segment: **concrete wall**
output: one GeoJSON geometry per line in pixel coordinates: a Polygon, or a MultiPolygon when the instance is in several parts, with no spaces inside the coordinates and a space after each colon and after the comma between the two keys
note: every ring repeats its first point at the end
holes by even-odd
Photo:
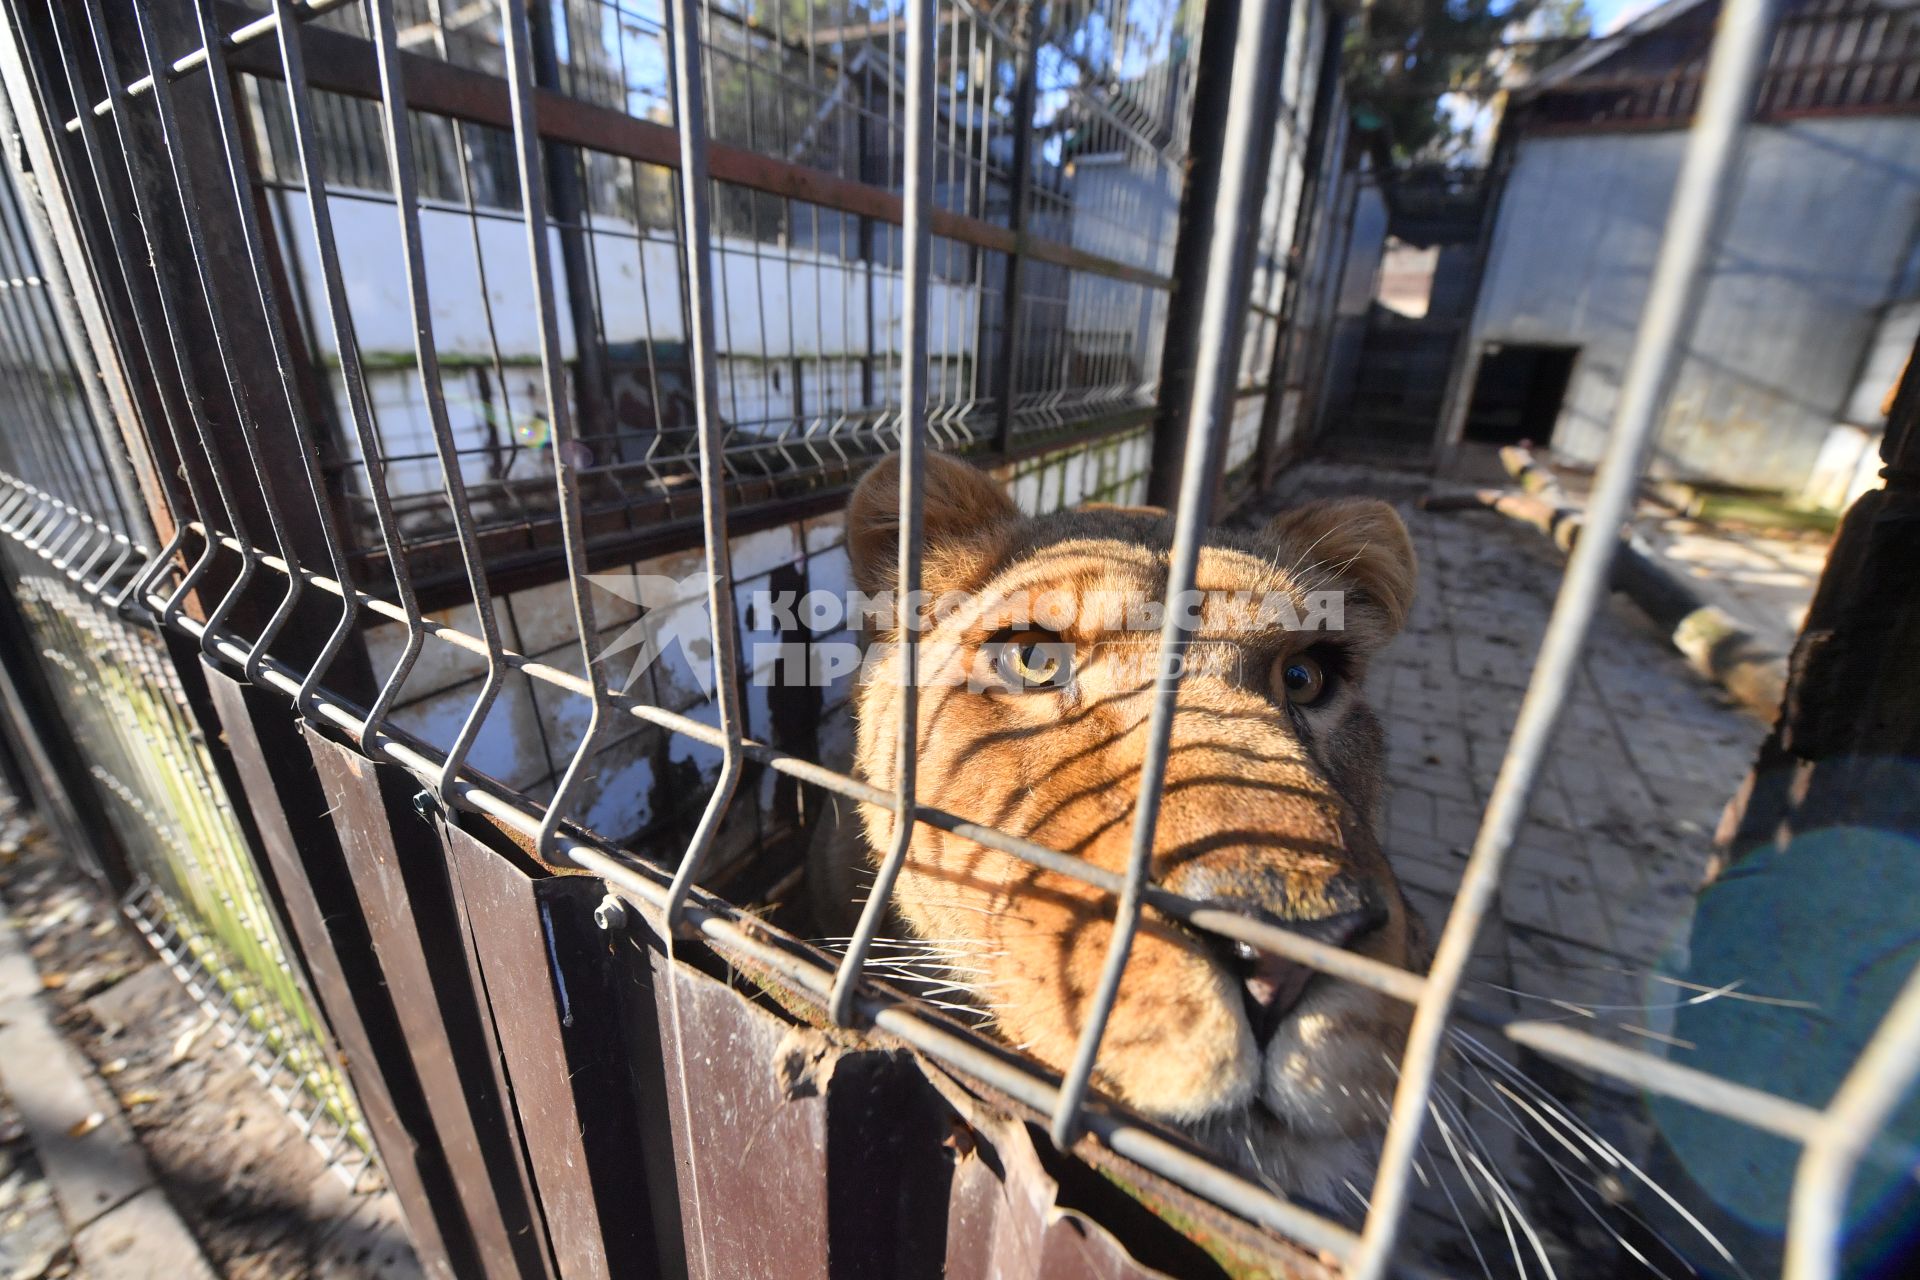
{"type": "MultiPolygon", "coordinates": [[[[1754,128],[1747,147],[1742,184],[1656,446],[1656,472],[1792,491],[1805,480],[1830,426],[1842,416],[1885,308],[1914,293],[1910,263],[1920,219],[1920,118],[1886,117],[1799,121],[1754,128]]],[[[1566,460],[1591,464],[1601,452],[1659,241],[1686,137],[1683,133],[1596,134],[1523,139],[1507,183],[1475,323],[1476,350],[1487,341],[1569,344],[1582,348],[1552,446],[1566,460]]]]}
{"type": "Polygon", "coordinates": [[[1359,360],[1385,249],[1388,211],[1377,184],[1363,179],[1351,210],[1352,225],[1329,327],[1325,358],[1327,367],[1318,412],[1322,415],[1343,410],[1352,398],[1359,369],[1359,360]]]}

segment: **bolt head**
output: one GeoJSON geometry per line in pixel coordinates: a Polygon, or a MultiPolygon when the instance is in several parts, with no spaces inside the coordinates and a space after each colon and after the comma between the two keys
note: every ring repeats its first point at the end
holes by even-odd
{"type": "Polygon", "coordinates": [[[625,926],[627,915],[625,904],[615,895],[609,893],[594,909],[593,918],[597,927],[604,931],[617,931],[625,926]]]}

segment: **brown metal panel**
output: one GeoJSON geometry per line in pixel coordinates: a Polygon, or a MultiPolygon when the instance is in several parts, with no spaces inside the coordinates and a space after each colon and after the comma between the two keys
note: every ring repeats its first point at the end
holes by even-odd
{"type": "Polygon", "coordinates": [[[307,725],[303,727],[374,948],[468,1224],[477,1244],[480,1273],[490,1280],[517,1280],[548,1275],[543,1237],[522,1189],[517,1136],[504,1125],[478,1004],[463,959],[465,952],[436,834],[411,808],[412,784],[307,725]]]}
{"type": "MultiPolygon", "coordinates": [[[[360,1002],[369,996],[384,1004],[385,990],[362,975],[358,990],[343,964],[329,919],[344,925],[345,906],[355,921],[359,911],[338,900],[342,889],[351,894],[330,825],[316,819],[327,808],[305,751],[300,746],[295,718],[282,696],[240,683],[209,665],[204,672],[208,690],[259,834],[275,896],[310,979],[378,1151],[382,1167],[401,1204],[415,1249],[429,1275],[451,1279],[473,1265],[464,1222],[455,1217],[444,1232],[437,1213],[450,1207],[451,1184],[442,1154],[416,1139],[416,1131],[432,1136],[422,1114],[414,1131],[403,1121],[387,1078],[391,1056],[377,1053],[360,1002]],[[289,819],[289,805],[301,815],[299,839],[289,819]],[[445,1233],[461,1237],[450,1252],[445,1233]],[[332,913],[321,905],[322,894],[332,901],[332,913]]],[[[418,1088],[408,1065],[401,1093],[418,1103],[418,1088]]],[[[375,1019],[390,1022],[393,1014],[388,1006],[375,1019]]]]}
{"type": "Polygon", "coordinates": [[[522,1013],[514,1007],[525,993],[510,988],[500,996],[500,1009],[496,1009],[481,962],[481,943],[476,941],[462,886],[445,841],[443,819],[426,793],[415,791],[412,801],[423,821],[441,835],[434,864],[444,871],[436,887],[445,889],[451,914],[451,947],[460,960],[477,1014],[462,1065],[481,1072],[472,1100],[479,1120],[502,1135],[505,1142],[493,1151],[495,1178],[509,1177],[520,1202],[528,1206],[527,1240],[520,1250],[523,1262],[537,1258],[541,1275],[557,1280],[563,1273],[556,1260],[521,1121],[515,1107],[498,1021],[503,1011],[511,1018],[522,1013]]]}
{"type": "Polygon", "coordinates": [[[964,1144],[965,1127],[949,1103],[935,1090],[909,1053],[870,1049],[840,1051],[827,1084],[828,1131],[827,1154],[829,1255],[835,1280],[893,1280],[897,1277],[942,1276],[949,1244],[948,1207],[954,1165],[964,1144]]]}
{"type": "MultiPolygon", "coordinates": [[[[954,1173],[946,1280],[1012,1280],[1017,1277],[1051,1280],[1084,1276],[1092,1280],[1147,1280],[1169,1274],[1141,1265],[1111,1233],[1082,1213],[1063,1205],[1059,1183],[1046,1171],[1024,1126],[1014,1119],[976,1112],[968,1132],[974,1145],[960,1159],[954,1173]]],[[[1174,1274],[1201,1275],[1216,1272],[1203,1256],[1190,1259],[1174,1274]]]]}
{"type": "Polygon", "coordinates": [[[978,1146],[962,1155],[955,1170],[949,1209],[947,1280],[1020,1280],[1038,1275],[1044,1206],[1018,1206],[1010,1200],[1017,1191],[1006,1184],[1006,1171],[992,1146],[978,1146]]]}
{"type": "MultiPolygon", "coordinates": [[[[1105,1280],[1144,1280],[1165,1274],[1137,1263],[1117,1238],[1063,1199],[1022,1123],[969,1099],[956,1106],[957,1085],[936,1086],[912,1053],[876,1048],[786,1020],[688,963],[669,963],[657,938],[638,922],[631,927],[650,955],[679,1169],[690,1275],[706,1280],[772,1276],[888,1280],[1087,1276],[1105,1280]]],[[[1204,1254],[1128,1201],[1129,1217],[1150,1224],[1143,1237],[1178,1265],[1171,1273],[1203,1275],[1214,1271],[1204,1254]]],[[[1124,1194],[1082,1168],[1089,1183],[1124,1201],[1124,1194]]]]}
{"type": "Polygon", "coordinates": [[[819,1034],[787,1027],[766,1012],[752,1010],[735,991],[687,966],[673,963],[655,939],[649,937],[663,1057],[666,1066],[675,1159],[682,1173],[681,1198],[688,1272],[695,1280],[806,1280],[829,1277],[826,1165],[819,1157],[827,1141],[826,1100],[819,1072],[830,1067],[833,1051],[819,1034]]]}
{"type": "Polygon", "coordinates": [[[604,1104],[614,1096],[603,1056],[569,1053],[573,1030],[607,1017],[606,1007],[591,990],[572,991],[560,961],[558,935],[564,928],[572,938],[592,929],[591,912],[604,893],[597,880],[574,876],[536,878],[451,822],[440,825],[467,924],[468,946],[482,980],[519,1125],[559,1273],[571,1280],[658,1274],[650,1224],[632,1210],[642,1187],[594,1177],[608,1151],[589,1152],[587,1105],[599,1100],[591,1124],[625,1129],[626,1118],[604,1104]]]}

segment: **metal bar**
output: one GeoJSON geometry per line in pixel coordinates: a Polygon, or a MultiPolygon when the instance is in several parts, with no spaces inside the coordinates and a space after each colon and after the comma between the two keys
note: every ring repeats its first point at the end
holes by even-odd
{"type": "Polygon", "coordinates": [[[1152,440],[1146,499],[1150,505],[1171,509],[1186,478],[1176,463],[1185,456],[1192,380],[1200,352],[1196,345],[1197,323],[1207,295],[1206,271],[1215,232],[1208,221],[1216,207],[1223,166],[1228,163],[1223,132],[1230,107],[1235,36],[1241,7],[1261,0],[1212,0],[1204,6],[1192,131],[1179,215],[1172,275],[1179,281],[1168,299],[1161,354],[1159,414],[1152,440]]]}
{"type": "MultiPolygon", "coordinates": [[[[1565,702],[1590,624],[1607,589],[1609,567],[1619,540],[1605,536],[1583,539],[1574,547],[1503,762],[1412,1022],[1359,1251],[1349,1264],[1353,1280],[1379,1280],[1385,1273],[1402,1223],[1412,1170],[1453,999],[1463,978],[1480,924],[1499,886],[1500,873],[1565,702]]],[[[1697,123],[1692,131],[1605,453],[1588,504],[1589,528],[1617,529],[1632,508],[1642,466],[1703,287],[1702,278],[1721,216],[1738,179],[1736,160],[1771,31],[1771,0],[1728,0],[1721,17],[1697,123]]]]}
{"type": "MultiPolygon", "coordinates": [[[[282,16],[277,12],[249,21],[222,38],[224,48],[239,49],[276,32],[282,16]]],[[[204,45],[168,65],[165,79],[176,80],[208,62],[209,46],[204,45]]],[[[303,21],[345,6],[357,0],[302,0],[295,8],[295,17],[303,21]]],[[[150,73],[125,85],[125,95],[130,99],[151,92],[155,86],[155,77],[150,73]]],[[[92,115],[104,118],[113,111],[114,101],[111,95],[93,104],[92,115]]],[[[65,132],[76,132],[79,128],[78,117],[64,121],[65,132]]]]}
{"type": "Polygon", "coordinates": [[[26,201],[43,275],[60,282],[54,300],[72,352],[90,361],[99,378],[88,379],[90,399],[103,398],[110,413],[95,405],[95,419],[104,434],[111,423],[124,466],[115,468],[116,482],[128,490],[123,499],[129,511],[143,515],[154,546],[171,535],[176,523],[178,478],[159,473],[150,439],[141,429],[133,410],[133,396],[121,360],[121,347],[131,351],[123,300],[109,295],[111,272],[101,264],[96,240],[80,236],[81,200],[70,151],[47,128],[54,115],[48,106],[45,51],[29,62],[18,24],[25,15],[15,11],[0,26],[0,75],[8,83],[5,117],[22,144],[8,152],[8,165],[18,188],[24,190],[29,172],[41,198],[26,201]]]}
{"type": "MultiPolygon", "coordinates": [[[[292,615],[304,584],[299,580],[297,554],[283,519],[282,508],[258,446],[259,424],[233,351],[233,341],[220,290],[210,274],[203,208],[183,148],[180,127],[169,86],[163,77],[155,83],[154,98],[162,139],[182,213],[182,225],[211,326],[217,356],[236,412],[238,433],[265,506],[270,531],[288,564],[287,591],[259,635],[245,668],[250,679],[256,677],[260,659],[292,615]]],[[[142,54],[150,71],[160,66],[161,51],[147,0],[132,0],[142,54]]],[[[245,553],[240,574],[207,621],[216,631],[239,599],[256,568],[257,557],[245,553]]],[[[209,467],[225,499],[237,535],[244,539],[239,503],[227,495],[226,466],[207,439],[209,467]]]]}
{"type": "MultiPolygon", "coordinates": [[[[886,185],[868,184],[722,142],[707,143],[709,175],[716,180],[898,225],[904,219],[904,200],[886,185]]],[[[681,145],[674,128],[546,89],[536,88],[531,92],[542,140],[570,144],[673,169],[681,167],[681,145]]],[[[414,109],[502,129],[513,128],[512,96],[499,77],[404,51],[400,56],[414,109]]],[[[1018,232],[972,216],[936,207],[929,214],[934,235],[1002,253],[1023,253],[1038,260],[1163,289],[1174,287],[1169,276],[1046,238],[1018,232]]],[[[316,86],[369,100],[379,96],[372,51],[365,40],[323,28],[307,27],[301,36],[313,49],[311,71],[316,86]]],[[[234,67],[270,77],[280,70],[256,48],[235,49],[234,67]]],[[[239,18],[251,15],[239,5],[222,3],[218,11],[239,18]]]]}
{"type": "Polygon", "coordinates": [[[1783,1274],[1786,1280],[1835,1280],[1844,1243],[1846,1200],[1857,1164],[1920,1077],[1920,968],[1911,974],[1872,1038],[1832,1098],[1816,1132],[1808,1140],[1798,1166],[1791,1195],[1783,1274]]]}
{"type": "MultiPolygon", "coordinates": [[[[487,673],[449,750],[434,791],[444,801],[451,779],[457,776],[507,676],[499,629],[447,409],[433,325],[418,204],[418,188],[405,88],[399,70],[394,0],[371,0],[369,16],[379,57],[386,148],[400,226],[402,254],[406,269],[417,366],[439,461],[444,491],[451,510],[475,615],[486,650],[487,673]]],[[[589,335],[576,333],[578,342],[587,343],[589,335]]]]}
{"type": "Polygon", "coordinates": [[[928,391],[928,331],[931,278],[931,238],[927,215],[934,203],[934,83],[936,0],[911,0],[906,11],[906,101],[908,106],[903,177],[906,203],[903,273],[907,290],[900,417],[899,537],[894,607],[894,640],[899,668],[899,721],[894,783],[896,805],[890,844],[834,978],[828,1005],[829,1018],[843,1026],[851,1015],[855,989],[873,941],[890,906],[893,888],[906,860],[914,832],[918,750],[918,599],[921,584],[923,507],[928,391]]]}
{"type": "Polygon", "coordinates": [[[702,528],[705,535],[709,610],[714,667],[714,701],[720,726],[722,766],[713,791],[672,882],[666,913],[669,936],[680,927],[686,898],[714,842],[741,775],[743,762],[737,629],[734,610],[722,428],[718,409],[713,324],[714,300],[706,91],[700,58],[701,46],[695,0],[674,0],[670,7],[673,85],[680,154],[680,188],[687,281],[688,330],[700,461],[702,528]]]}
{"type": "MultiPolygon", "coordinates": [[[[301,462],[301,471],[335,575],[344,581],[348,574],[346,554],[321,478],[311,430],[294,382],[294,357],[275,298],[270,263],[275,248],[265,240],[251,194],[251,179],[228,72],[212,18],[210,0],[195,0],[194,13],[207,58],[209,85],[238,214],[238,222],[262,312],[270,350],[284,392],[293,449],[301,462]]],[[[342,595],[342,614],[311,665],[297,707],[303,708],[354,630],[359,604],[352,595],[342,595]]],[[[278,625],[264,629],[244,665],[248,679],[258,683],[260,666],[278,625]]],[[[289,609],[296,595],[290,591],[287,602],[289,609]]],[[[281,572],[294,572],[291,563],[281,572]]]]}
{"type": "Polygon", "coordinates": [[[1074,1058],[1061,1087],[1049,1130],[1057,1146],[1068,1149],[1078,1129],[1082,1103],[1117,995],[1142,910],[1177,705],[1180,672],[1175,664],[1196,621],[1185,604],[1194,590],[1200,553],[1215,495],[1218,468],[1231,418],[1231,398],[1245,318],[1244,306],[1265,183],[1289,25],[1288,9],[1255,1],[1240,6],[1233,39],[1232,79],[1222,137],[1223,165],[1211,219],[1211,241],[1173,539],[1165,597],[1165,611],[1127,870],[1115,911],[1114,932],[1074,1058]]]}
{"type": "MultiPolygon", "coordinates": [[[[1015,25],[1025,43],[1015,48],[1021,61],[1012,106],[1014,124],[1009,189],[1009,229],[1021,236],[1025,233],[1031,200],[1033,119],[1036,105],[1038,47],[1041,29],[1041,6],[1038,0],[1028,0],[1015,25]]],[[[1007,259],[997,374],[1000,382],[994,434],[996,448],[1004,453],[1011,441],[1014,401],[1019,385],[1016,363],[1019,355],[1020,307],[1027,255],[1018,251],[1007,259]]]]}
{"type": "MultiPolygon", "coordinates": [[[[606,367],[605,334],[595,306],[596,282],[592,266],[591,231],[587,225],[587,205],[580,174],[566,156],[566,144],[554,143],[546,151],[547,198],[552,202],[552,223],[558,235],[568,311],[574,334],[577,372],[573,383],[584,425],[582,434],[590,437],[615,431],[606,367]]],[[[558,92],[562,89],[552,5],[540,4],[529,10],[529,33],[534,85],[558,92]]],[[[565,7],[560,14],[570,48],[573,40],[565,7]]],[[[383,57],[399,58],[397,46],[383,57]]]]}
{"type": "MultiPolygon", "coordinates": [[[[1303,266],[1320,225],[1314,214],[1320,203],[1320,186],[1325,175],[1327,142],[1332,130],[1335,96],[1341,82],[1341,58],[1347,26],[1345,17],[1328,10],[1319,70],[1316,78],[1308,140],[1302,156],[1301,188],[1296,199],[1293,241],[1283,267],[1286,277],[1282,304],[1273,316],[1277,326],[1265,388],[1253,467],[1253,481],[1257,490],[1264,490],[1273,479],[1278,465],[1278,426],[1284,408],[1292,358],[1299,343],[1303,266]]],[[[1295,421],[1295,440],[1302,433],[1298,414],[1295,421]]]]}
{"type": "MultiPolygon", "coordinates": [[[[47,314],[43,318],[30,301],[25,303],[23,319],[34,325],[50,367],[64,367],[80,387],[90,421],[69,413],[79,437],[92,440],[94,459],[105,474],[101,479],[122,527],[132,534],[140,531],[143,508],[124,467],[115,466],[104,443],[102,426],[112,420],[100,381],[81,373],[81,364],[89,352],[79,342],[80,330],[53,245],[46,214],[19,180],[16,158],[10,153],[8,173],[14,178],[3,200],[10,227],[16,228],[9,236],[23,271],[31,269],[38,284],[26,291],[8,290],[9,295],[21,292],[37,295],[47,314]]],[[[0,106],[0,113],[12,114],[0,106]]]]}
{"type": "MultiPolygon", "coordinates": [[[[592,706],[588,723],[549,805],[538,835],[538,857],[549,858],[569,800],[593,751],[605,717],[608,692],[604,669],[599,662],[600,639],[586,576],[588,571],[583,537],[579,474],[573,454],[577,446],[556,311],[553,271],[549,254],[542,147],[534,114],[530,34],[524,0],[503,0],[505,41],[516,155],[540,336],[541,358],[551,434],[551,447],[564,549],[578,638],[592,706]]],[[[583,343],[592,335],[578,335],[583,343]]]]}
{"type": "MultiPolygon", "coordinates": [[[[154,374],[156,395],[192,509],[204,523],[211,524],[210,508],[201,491],[196,469],[186,464],[189,455],[180,418],[184,416],[165,387],[160,356],[162,340],[171,343],[171,326],[163,323],[169,337],[158,337],[138,301],[136,255],[128,241],[124,218],[116,216],[105,151],[93,119],[82,119],[79,133],[103,217],[101,221],[122,290],[126,296],[146,366],[154,374]]],[[[74,101],[82,100],[84,80],[79,71],[77,47],[62,4],[49,3],[51,30],[64,77],[74,101]]],[[[189,532],[185,521],[176,519],[173,533],[128,586],[128,594],[140,594],[157,584],[184,546],[189,532]]],[[[189,564],[179,583],[159,612],[163,623],[175,618],[185,597],[210,568],[218,549],[209,538],[201,554],[189,564]]],[[[171,494],[171,467],[158,467],[171,494]]],[[[181,368],[176,350],[175,368],[181,368]]]]}
{"type": "MultiPolygon", "coordinates": [[[[292,0],[274,0],[282,68],[287,83],[289,112],[301,174],[307,193],[313,242],[322,267],[322,288],[339,355],[343,386],[383,544],[404,614],[407,634],[403,649],[379,690],[367,720],[369,734],[381,724],[419,655],[423,641],[421,619],[386,481],[377,426],[369,402],[357,335],[348,302],[314,122],[301,31],[292,18],[292,0]]],[[[315,491],[315,502],[328,500],[325,494],[315,491]]]]}

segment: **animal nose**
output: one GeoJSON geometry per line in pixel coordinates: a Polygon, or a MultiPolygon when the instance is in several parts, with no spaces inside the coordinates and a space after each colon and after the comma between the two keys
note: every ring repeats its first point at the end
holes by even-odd
{"type": "MultiPolygon", "coordinates": [[[[1264,1051],[1318,972],[1309,966],[1261,950],[1241,940],[1217,939],[1226,969],[1240,980],[1247,1018],[1257,1045],[1264,1051]]],[[[1237,911],[1331,946],[1344,947],[1385,924],[1388,913],[1370,894],[1359,906],[1324,917],[1302,920],[1280,918],[1255,903],[1216,898],[1221,907],[1237,911]]]]}

